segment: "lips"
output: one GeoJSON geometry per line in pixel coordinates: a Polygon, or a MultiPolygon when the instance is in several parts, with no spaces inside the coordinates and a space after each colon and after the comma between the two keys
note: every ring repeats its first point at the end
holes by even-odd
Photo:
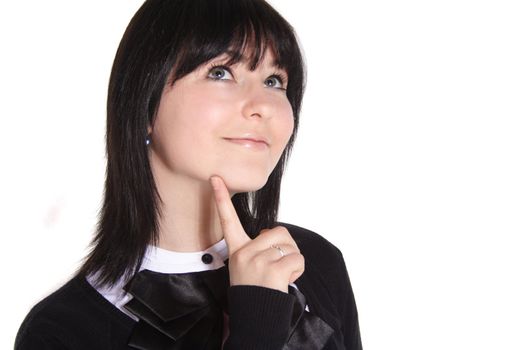
{"type": "Polygon", "coordinates": [[[226,138],[226,140],[235,141],[240,141],[238,142],[246,141],[260,143],[264,144],[268,146],[268,142],[263,139],[244,138],[226,138]]]}
{"type": "Polygon", "coordinates": [[[226,140],[244,147],[245,148],[247,148],[255,150],[264,150],[268,149],[269,145],[268,144],[265,140],[258,139],[244,138],[225,138],[225,140],[226,140]]]}
{"type": "Polygon", "coordinates": [[[269,146],[270,144],[269,140],[265,137],[257,133],[245,133],[243,134],[238,136],[232,137],[227,137],[224,139],[231,140],[237,140],[241,141],[242,140],[250,142],[257,142],[266,144],[266,146],[269,146]]]}

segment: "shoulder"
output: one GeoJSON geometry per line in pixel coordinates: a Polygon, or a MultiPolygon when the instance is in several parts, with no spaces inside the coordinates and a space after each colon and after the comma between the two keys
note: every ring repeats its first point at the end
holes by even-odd
{"type": "Polygon", "coordinates": [[[75,348],[79,338],[88,341],[97,333],[103,333],[109,326],[113,318],[121,316],[124,323],[126,316],[124,314],[120,315],[116,312],[112,315],[104,309],[111,311],[112,304],[104,305],[105,299],[94,289],[88,283],[83,276],[77,275],[71,279],[55,291],[37,303],[29,312],[20,326],[15,342],[15,349],[31,349],[36,347],[28,344],[40,344],[42,348],[75,348]]]}
{"type": "Polygon", "coordinates": [[[77,282],[77,277],[71,279],[59,288],[34,305],[26,317],[24,324],[32,323],[45,318],[53,319],[58,317],[63,313],[73,311],[77,305],[77,295],[79,292],[77,282]]]}
{"type": "Polygon", "coordinates": [[[15,348],[27,348],[28,344],[52,344],[57,345],[64,342],[62,339],[66,333],[61,320],[71,319],[71,313],[78,313],[78,303],[73,302],[76,290],[74,277],[58,289],[43,299],[33,306],[25,318],[19,329],[15,343],[15,348]]]}

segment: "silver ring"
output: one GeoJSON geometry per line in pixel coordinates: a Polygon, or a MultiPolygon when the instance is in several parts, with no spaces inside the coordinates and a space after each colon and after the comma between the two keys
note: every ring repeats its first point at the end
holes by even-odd
{"type": "Polygon", "coordinates": [[[278,249],[281,255],[281,257],[284,257],[285,255],[285,251],[280,247],[276,245],[271,245],[271,248],[275,248],[278,249]]]}

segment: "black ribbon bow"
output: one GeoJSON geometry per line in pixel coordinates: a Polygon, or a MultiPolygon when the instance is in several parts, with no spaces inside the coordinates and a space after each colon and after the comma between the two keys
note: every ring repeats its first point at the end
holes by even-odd
{"type": "MultiPolygon", "coordinates": [[[[179,349],[212,350],[222,349],[224,311],[228,311],[227,294],[229,283],[229,277],[227,265],[218,269],[206,271],[177,274],[168,274],[142,270],[134,276],[124,289],[134,297],[124,307],[140,319],[133,330],[128,343],[130,347],[142,350],[179,349]]],[[[291,285],[288,292],[295,297],[292,319],[288,342],[282,349],[289,350],[314,350],[321,349],[333,332],[332,328],[321,319],[305,310],[306,302],[304,295],[291,285]]]]}

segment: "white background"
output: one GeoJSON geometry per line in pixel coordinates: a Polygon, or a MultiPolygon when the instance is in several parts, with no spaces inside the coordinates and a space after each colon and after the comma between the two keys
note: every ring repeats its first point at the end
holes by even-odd
{"type": "MultiPolygon", "coordinates": [[[[297,30],[305,52],[309,75],[297,143],[283,183],[280,219],[317,231],[338,246],[345,256],[359,309],[363,342],[366,349],[525,349],[525,243],[525,12],[521,1],[450,1],[293,1],[273,0],[273,4],[297,30]]],[[[2,1],[0,7],[0,59],[1,127],[0,218],[2,234],[0,348],[11,349],[17,329],[30,307],[69,278],[86,252],[100,204],[104,174],[105,97],[112,60],[125,27],[142,0],[83,1],[2,1]]]]}

